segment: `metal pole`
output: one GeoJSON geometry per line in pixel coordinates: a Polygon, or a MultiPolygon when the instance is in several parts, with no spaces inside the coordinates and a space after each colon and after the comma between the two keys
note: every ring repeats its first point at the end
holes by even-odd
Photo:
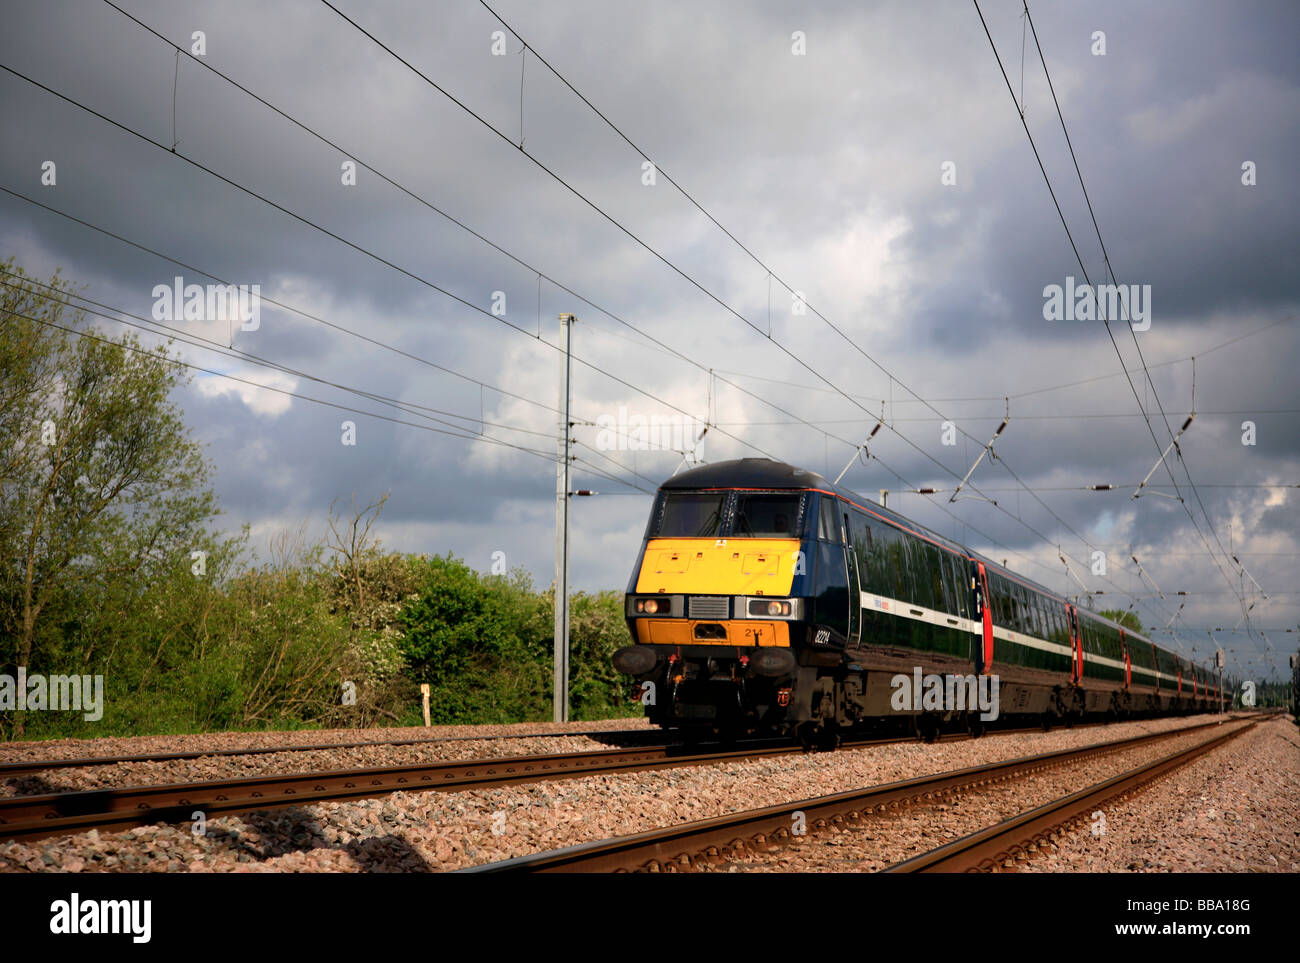
{"type": "Polygon", "coordinates": [[[559,315],[564,353],[561,371],[560,398],[562,413],[559,429],[556,488],[556,586],[554,606],[553,722],[567,722],[569,717],[568,687],[569,683],[569,621],[568,552],[570,480],[571,324],[576,318],[568,313],[559,315]]]}

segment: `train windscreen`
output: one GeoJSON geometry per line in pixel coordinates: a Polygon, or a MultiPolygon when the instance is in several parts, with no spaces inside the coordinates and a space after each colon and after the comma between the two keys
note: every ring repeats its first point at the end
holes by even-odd
{"type": "Polygon", "coordinates": [[[739,494],[732,532],[733,537],[791,537],[797,534],[795,527],[799,514],[801,497],[799,493],[783,494],[739,494]]]}
{"type": "Polygon", "coordinates": [[[720,533],[726,493],[713,492],[707,493],[674,492],[666,494],[656,529],[651,535],[662,538],[705,537],[717,537],[720,533]]]}

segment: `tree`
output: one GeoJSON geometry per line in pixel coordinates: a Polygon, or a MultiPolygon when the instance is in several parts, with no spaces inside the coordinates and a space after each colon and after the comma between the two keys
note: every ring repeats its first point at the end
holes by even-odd
{"type": "Polygon", "coordinates": [[[208,483],[210,471],[199,444],[190,439],[169,392],[186,381],[181,368],[169,360],[169,344],[148,350],[131,334],[115,337],[92,329],[69,298],[73,288],[56,273],[47,285],[30,279],[9,260],[2,265],[6,278],[0,292],[0,464],[0,660],[22,666],[39,663],[45,654],[41,641],[61,600],[85,586],[132,581],[144,584],[208,542],[205,525],[218,511],[208,483]]]}
{"type": "Polygon", "coordinates": [[[550,676],[550,658],[545,646],[547,614],[541,598],[532,591],[526,573],[517,570],[511,577],[484,577],[450,554],[418,562],[418,596],[404,607],[401,617],[403,635],[400,644],[413,680],[431,685],[431,715],[436,722],[512,722],[543,717],[550,676]]]}
{"type": "Polygon", "coordinates": [[[347,513],[336,513],[337,500],[330,508],[326,546],[332,555],[330,572],[333,612],[348,625],[350,641],[347,664],[344,669],[358,686],[355,706],[359,721],[368,722],[379,715],[400,722],[402,708],[418,701],[413,684],[401,674],[404,664],[401,648],[403,633],[400,617],[404,603],[417,597],[419,560],[381,551],[381,542],[370,533],[390,495],[386,493],[360,508],[354,492],[347,513]]]}
{"type": "MultiPolygon", "coordinates": [[[[575,719],[599,719],[643,714],[643,707],[626,699],[626,693],[631,687],[628,679],[613,667],[612,654],[630,641],[624,611],[624,598],[622,592],[607,590],[594,595],[579,591],[571,596],[570,655],[570,698],[571,716],[575,719]]],[[[554,586],[547,592],[548,606],[553,605],[554,586]]]]}

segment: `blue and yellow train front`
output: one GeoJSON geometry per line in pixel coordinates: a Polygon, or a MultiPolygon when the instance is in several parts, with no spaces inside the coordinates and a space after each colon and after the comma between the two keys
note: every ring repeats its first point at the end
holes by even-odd
{"type": "Polygon", "coordinates": [[[720,730],[753,730],[783,727],[798,667],[797,653],[812,628],[809,540],[806,536],[815,496],[807,491],[713,489],[704,491],[665,487],[660,491],[627,592],[625,613],[634,644],[617,651],[613,665],[633,678],[631,696],[645,706],[647,717],[658,725],[675,728],[708,727],[720,730]]]}

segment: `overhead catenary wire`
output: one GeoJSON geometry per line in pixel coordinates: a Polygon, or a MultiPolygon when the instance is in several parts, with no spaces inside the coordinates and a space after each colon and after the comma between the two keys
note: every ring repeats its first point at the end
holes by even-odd
{"type": "MultiPolygon", "coordinates": [[[[1120,305],[1123,313],[1127,313],[1123,298],[1123,288],[1116,277],[1074,149],[1063,114],[1027,4],[1027,0],[1022,0],[1026,19],[1030,26],[1067,145],[1102,253],[1106,269],[1119,294],[1120,305]]],[[[1154,399],[1167,431],[1171,437],[1173,447],[1208,526],[1220,550],[1225,556],[1229,556],[1205,507],[1185,459],[1179,447],[1167,414],[1160,400],[1158,390],[1147,366],[1137,334],[1130,323],[1127,326],[1154,399]]],[[[1193,400],[1194,396],[1194,359],[1193,355],[1193,400]]]]}
{"type": "MultiPolygon", "coordinates": [[[[258,199],[308,225],[314,227],[332,237],[334,237],[347,245],[389,266],[422,282],[435,289],[449,294],[449,296],[479,312],[488,315],[487,311],[469,303],[455,295],[444,291],[438,286],[405,270],[381,257],[327,230],[316,225],[308,219],[304,217],[286,209],[265,197],[244,187],[190,158],[175,154],[180,158],[190,164],[208,173],[248,194],[258,199]]],[[[117,127],[142,139],[156,147],[161,149],[162,145],[122,124],[107,117],[81,103],[46,86],[4,65],[0,65],[0,69],[3,69],[19,77],[76,106],[92,114],[109,123],[113,126],[117,127]]],[[[1021,520],[1018,520],[1028,528],[1046,540],[1044,536],[1031,526],[1021,520]]],[[[507,326],[517,330],[521,330],[516,326],[503,321],[507,326]]],[[[767,454],[755,446],[749,445],[757,449],[763,454],[767,454]]],[[[745,444],[750,444],[742,439],[736,439],[741,441],[745,444]]],[[[14,194],[18,196],[16,192],[9,192],[14,194]]],[[[655,396],[645,393],[651,397],[655,396]]],[[[724,431],[723,434],[730,434],[724,431]]],[[[614,380],[622,380],[615,378],[614,380]]],[[[935,460],[931,457],[931,461],[935,460]]],[[[575,357],[575,360],[580,360],[575,357]]],[[[592,365],[588,364],[589,368],[592,365]]],[[[680,411],[682,409],[675,409],[680,411]]]]}
{"type": "MultiPolygon", "coordinates": [[[[616,133],[630,147],[640,155],[648,160],[650,159],[650,155],[640,147],[616,124],[611,120],[598,108],[580,91],[537,50],[510,24],[493,9],[491,5],[484,0],[480,0],[481,5],[494,17],[521,42],[525,51],[530,50],[534,53],[534,56],[576,96],[616,133]]],[[[766,271],[770,283],[774,278],[793,294],[794,290],[790,285],[785,283],[769,266],[751,250],[733,233],[720,222],[682,186],[659,164],[655,161],[651,161],[655,166],[656,173],[661,176],[675,187],[683,197],[687,200],[709,220],[721,230],[757,264],[766,271]]],[[[913,394],[917,399],[925,403],[923,399],[909,388],[908,386],[881,365],[863,349],[854,341],[822,314],[809,306],[813,313],[820,318],[847,341],[857,350],[881,369],[890,379],[891,387],[894,380],[898,380],[901,387],[913,394]]],[[[397,59],[436,88],[445,94],[457,104],[474,115],[474,112],[465,107],[455,98],[443,91],[441,87],[426,77],[419,71],[411,65],[367,31],[362,28],[332,5],[326,0],[322,0],[332,9],[346,20],[353,24],[359,30],[382,47],[397,59]]],[[[1034,490],[1024,483],[1022,479],[1011,468],[1004,460],[1003,465],[1017,482],[1032,496],[1037,500],[1042,507],[1046,510],[1064,527],[1086,544],[1086,539],[1084,539],[1053,510],[1048,506],[1037,495],[1034,490]]],[[[1173,477],[1172,472],[1170,472],[1171,481],[1176,491],[1178,488],[1177,481],[1173,477]]],[[[854,400],[850,396],[836,388],[837,392],[843,395],[850,400],[854,400]]],[[[1027,6],[1025,7],[1025,20],[1029,23],[1029,16],[1027,6]]],[[[481,119],[482,118],[477,118],[490,128],[492,126],[481,119]]],[[[938,414],[940,414],[937,409],[933,409],[933,405],[927,405],[938,414]]],[[[768,338],[771,339],[770,325],[767,334],[768,338]]],[[[1024,111],[1022,106],[1020,112],[1023,121],[1024,111]]],[[[746,319],[742,318],[752,327],[756,327],[746,319]]],[[[1149,429],[1149,418],[1146,418],[1144,411],[1144,417],[1147,421],[1149,429]]],[[[828,379],[823,378],[821,379],[827,381],[827,384],[831,384],[828,379]]],[[[970,436],[963,430],[962,434],[967,434],[968,439],[970,436]]],[[[1192,518],[1194,526],[1196,519],[1192,518]]],[[[1065,224],[1064,219],[1062,216],[1062,223],[1065,224]]],[[[1123,365],[1123,360],[1121,356],[1121,365],[1123,365]]],[[[821,377],[820,373],[813,372],[821,377]]],[[[1035,33],[1035,39],[1037,45],[1037,38],[1035,33]]],[[[979,491],[972,486],[973,490],[979,491]]],[[[1022,35],[1022,45],[1024,38],[1022,35]]],[[[539,165],[546,169],[544,165],[539,165]]],[[[548,169],[547,173],[552,173],[548,169]]],[[[1071,238],[1071,243],[1073,246],[1073,241],[1071,238]]],[[[653,253],[658,254],[651,249],[653,253]]],[[[1127,369],[1125,372],[1127,378],[1127,369]]],[[[553,173],[552,176],[557,177],[553,173]]],[[[1058,214],[1059,212],[1059,204],[1058,206],[1058,214]]],[[[1067,226],[1067,234],[1068,232],[1068,224],[1067,226]]],[[[1081,267],[1083,263],[1080,261],[1081,267]]],[[[1145,360],[1143,363],[1145,368],[1145,360]]],[[[1139,400],[1139,408],[1141,406],[1139,400]]],[[[672,266],[676,269],[675,266],[670,264],[672,266]]],[[[983,19],[981,13],[981,20],[983,19]]],[[[1026,126],[1026,133],[1028,131],[1026,126]]],[[[806,298],[804,302],[806,305],[806,298]]],[[[1211,559],[1213,557],[1211,552],[1211,559]]],[[[1116,349],[1118,353],[1117,345],[1116,349]]]]}
{"type": "MultiPolygon", "coordinates": [[[[741,241],[674,179],[621,129],[601,111],[565,77],[513,27],[508,23],[484,0],[480,0],[481,4],[528,49],[533,50],[534,56],[626,143],[641,156],[654,164],[656,172],[677,189],[679,193],[716,226],[766,272],[770,280],[774,279],[798,298],[799,293],[741,241]]],[[[891,388],[895,381],[906,391],[941,417],[948,420],[940,411],[914,391],[828,318],[809,304],[806,298],[800,297],[802,303],[844,340],[888,377],[891,388]]],[[[342,13],[327,0],[321,0],[328,6],[409,69],[500,136],[501,132],[434,82],[368,31],[342,13]]],[[[1086,545],[1088,541],[1046,504],[1003,460],[1003,466],[1012,476],[1060,525],[1086,545]]],[[[769,329],[766,337],[802,366],[809,370],[846,399],[860,407],[855,399],[790,352],[772,337],[769,329]]],[[[692,283],[704,290],[700,285],[622,225],[614,221],[626,233],[692,283]]],[[[905,437],[891,424],[886,422],[891,430],[915,449],[948,473],[956,477],[955,473],[905,437]]],[[[761,329],[706,290],[708,295],[759,333],[761,329]]],[[[528,155],[538,166],[580,197],[580,193],[539,161],[528,155]]],[[[959,426],[958,430],[971,441],[979,441],[959,426]]],[[[969,488],[982,498],[982,492],[972,484],[969,488]]],[[[614,220],[598,209],[607,219],[614,220]]]]}
{"type": "MultiPolygon", "coordinates": [[[[1088,272],[1063,212],[1042,159],[1024,116],[1021,112],[1020,121],[1048,190],[1057,213],[1086,284],[1092,287],[1088,272]]],[[[1139,409],[1143,412],[1146,425],[1157,452],[1161,453],[1162,449],[1131,377],[1110,325],[1110,320],[1103,317],[1107,333],[1139,409]]],[[[1172,469],[1161,454],[1161,460],[1173,484],[1179,502],[1183,507],[1206,548],[1210,558],[1231,588],[1231,580],[1223,569],[1182,496],[1172,469]]],[[[990,30],[977,0],[972,0],[1006,86],[1014,103],[1015,95],[990,30]]],[[[1244,608],[1244,597],[1239,597],[1244,608]]]]}
{"type": "MultiPolygon", "coordinates": [[[[807,424],[807,422],[803,422],[803,424],[807,424]]],[[[842,439],[841,440],[842,442],[842,439]]]]}
{"type": "MultiPolygon", "coordinates": [[[[859,408],[863,407],[841,388],[737,311],[628,228],[593,202],[557,173],[529,152],[512,144],[537,167],[684,279],[757,333],[763,336],[789,357],[859,408]]],[[[326,0],[320,0],[323,4],[394,59],[506,143],[512,143],[509,136],[448,91],[370,31],[326,0]]],[[[809,307],[819,317],[874,364],[890,376],[891,385],[896,378],[875,359],[820,313],[809,307]]],[[[903,441],[946,473],[960,477],[892,426],[891,430],[903,441]]],[[[1088,541],[1030,490],[1030,494],[1065,528],[1083,543],[1088,541]]],[[[1050,544],[1055,544],[1040,531],[1003,507],[995,506],[1050,544]]],[[[921,397],[900,381],[900,385],[916,397],[921,397]]],[[[774,278],[791,290],[789,286],[773,273],[774,278]]],[[[532,49],[539,62],[545,58],[532,49]]],[[[971,484],[970,489],[980,495],[980,490],[971,484]]],[[[521,42],[528,43],[516,33],[521,42]]]]}
{"type": "MultiPolygon", "coordinates": [[[[688,275],[683,272],[674,265],[652,248],[651,248],[643,242],[639,238],[618,222],[612,218],[602,210],[587,199],[573,188],[570,185],[544,165],[542,164],[530,155],[528,155],[536,164],[574,193],[595,210],[607,219],[609,220],[621,229],[631,237],[639,243],[648,250],[655,254],[659,259],[663,261],[675,270],[698,288],[703,291],[711,297],[720,304],[732,311],[733,314],[740,318],[756,330],[758,329],[750,322],[738,313],[731,309],[727,305],[705,288],[688,275]]],[[[508,140],[502,132],[498,130],[480,116],[442,88],[442,87],[430,79],[399,55],[397,54],[390,48],[372,34],[367,31],[354,21],[348,17],[331,4],[327,3],[325,4],[337,13],[345,20],[351,24],[357,29],[368,37],[396,59],[415,73],[432,86],[440,92],[446,96],[463,109],[465,110],[495,133],[504,138],[508,140]]],[[[1043,506],[1046,509],[1060,522],[1061,522],[1064,527],[1069,528],[1072,534],[1079,538],[1086,543],[1086,540],[1081,537],[1074,529],[1067,524],[1053,511],[1039,498],[1026,486],[1026,490],[1029,490],[1031,495],[1033,495],[1043,506]]],[[[716,224],[725,231],[728,235],[730,237],[739,244],[740,243],[731,232],[727,231],[719,222],[705,211],[698,203],[694,201],[694,198],[690,198],[691,202],[697,206],[703,212],[716,224]]],[[[807,365],[782,346],[782,350],[784,351],[801,364],[809,370],[820,377],[829,384],[833,384],[818,372],[813,369],[807,365]]],[[[521,53],[527,54],[525,53],[530,49],[528,44],[523,38],[519,36],[517,32],[502,20],[502,24],[512,31],[512,33],[515,33],[516,37],[520,39],[521,43],[525,46],[521,53]]],[[[132,17],[128,14],[126,14],[131,19],[140,24],[150,31],[152,33],[153,33],[161,39],[168,43],[172,42],[168,41],[163,36],[156,31],[144,24],[136,18],[132,17]]],[[[561,78],[570,89],[574,90],[574,93],[581,97],[589,105],[587,106],[592,106],[592,109],[595,110],[594,106],[591,105],[589,101],[578,92],[569,82],[562,77],[561,78]]],[[[549,69],[558,76],[560,76],[548,62],[546,62],[544,57],[543,57],[534,50],[534,54],[538,57],[538,59],[544,63],[547,67],[549,69]]],[[[946,469],[946,466],[942,466],[936,459],[934,459],[921,449],[917,446],[909,441],[909,443],[918,451],[930,458],[931,461],[933,461],[941,467],[946,469]]],[[[268,103],[266,101],[254,94],[232,80],[231,83],[233,83],[241,89],[253,96],[260,101],[264,103],[268,103]]],[[[848,340],[852,343],[851,339],[848,339],[846,335],[832,324],[831,326],[839,333],[848,340]]],[[[292,118],[287,118],[289,119],[299,126],[311,130],[292,118]]],[[[267,104],[268,106],[272,106],[272,108],[282,115],[288,117],[283,111],[281,111],[277,108],[275,108],[271,105],[267,104]]],[[[125,11],[121,11],[121,8],[116,6],[116,4],[112,4],[110,0],[105,0],[112,6],[122,12],[125,13],[125,11]]],[[[405,191],[407,189],[401,187],[394,182],[389,179],[385,177],[384,179],[389,181],[389,183],[393,183],[401,189],[405,191]]],[[[615,126],[602,114],[601,115],[602,119],[609,123],[611,127],[615,126]]],[[[847,398],[849,397],[836,386],[831,385],[847,398]]],[[[817,312],[813,311],[820,317],[830,325],[830,322],[817,312]]],[[[631,144],[631,141],[624,135],[619,131],[620,135],[631,144]]],[[[746,252],[750,254],[751,258],[755,256],[745,247],[746,252]]],[[[859,346],[854,343],[854,347],[861,351],[863,350],[859,346]]],[[[219,76],[225,77],[225,75],[220,73],[219,71],[215,71],[219,76]]],[[[522,137],[521,141],[518,147],[522,152],[522,137]]],[[[1020,482],[1019,476],[1015,476],[1013,471],[1012,473],[1018,482],[1020,482]]],[[[676,185],[680,191],[681,190],[680,186],[673,182],[675,187],[676,185]]],[[[907,387],[900,380],[900,386],[907,387]]],[[[864,356],[871,357],[864,352],[863,352],[864,356]]],[[[785,285],[789,291],[790,290],[789,285],[785,285]]],[[[406,191],[406,193],[410,194],[413,192],[406,191]]],[[[1007,467],[1009,471],[1011,466],[1004,466],[1007,467]]],[[[209,66],[205,62],[203,66],[209,66]]],[[[871,359],[876,364],[875,359],[871,359]]],[[[973,490],[978,490],[973,487],[972,487],[973,490]]],[[[634,144],[631,145],[636,149],[634,144]]],[[[477,236],[482,237],[481,235],[475,235],[477,236]]],[[[522,115],[522,108],[521,110],[521,117],[522,115]]],[[[599,114],[601,112],[595,111],[599,114]]],[[[310,131],[314,134],[316,132],[310,131]]],[[[316,134],[317,137],[321,135],[316,134]]],[[[338,145],[331,145],[336,147],[338,145]]],[[[539,273],[539,280],[541,275],[539,273]]],[[[893,377],[891,373],[891,380],[893,377]]],[[[176,49],[181,50],[179,47],[176,49]]],[[[527,155],[526,151],[523,152],[527,155]]],[[[683,191],[683,194],[687,193],[683,191]]],[[[422,201],[422,203],[428,203],[422,201]]],[[[744,246],[742,243],[742,249],[744,246]]],[[[759,260],[756,257],[755,260],[759,260]]],[[[491,10],[490,6],[488,9],[491,10]]],[[[761,260],[759,263],[762,264],[761,260]]],[[[493,12],[495,16],[495,12],[493,11],[493,12]]],[[[228,80],[230,78],[225,78],[228,80]]],[[[327,141],[326,141],[328,143],[332,143],[327,141]]],[[[492,245],[495,247],[497,245],[492,245]]],[[[770,338],[770,331],[769,336],[770,338]]],[[[668,179],[671,180],[671,178],[668,179]]],[[[500,250],[500,248],[497,249],[500,250]]]]}
{"type": "MultiPolygon", "coordinates": [[[[609,311],[592,302],[575,291],[543,272],[529,264],[520,258],[489,239],[466,224],[430,202],[426,199],[418,195],[401,184],[370,165],[359,160],[355,154],[347,151],[338,144],[321,134],[313,128],[305,124],[283,110],[268,101],[248,88],[211,65],[206,58],[200,58],[196,57],[187,50],[170,40],[153,28],[117,5],[110,0],[104,0],[108,5],[165,43],[174,48],[178,55],[183,54],[188,57],[196,63],[207,69],[241,91],[259,102],[280,116],[289,121],[298,127],[332,148],[345,154],[352,159],[360,166],[368,170],[392,186],[431,210],[432,210],[485,243],[504,255],[510,258],[533,273],[537,274],[540,284],[540,279],[544,278],[551,283],[570,294],[604,314],[623,324],[627,325],[652,342],[671,351],[676,356],[684,360],[689,361],[697,366],[702,367],[691,359],[667,345],[663,342],[649,335],[620,318],[616,315],[609,311]]],[[[760,396],[754,394],[746,391],[740,386],[727,382],[733,386],[758,400],[763,401],[783,413],[790,414],[782,409],[768,402],[760,396]]],[[[611,220],[612,223],[618,223],[615,221],[584,197],[582,199],[585,201],[604,216],[611,220]]],[[[763,454],[767,453],[743,440],[731,435],[736,440],[746,445],[763,454]]],[[[122,125],[110,120],[97,112],[91,111],[91,112],[117,126],[121,127],[122,125]]],[[[506,140],[510,140],[503,133],[491,125],[487,125],[496,133],[500,136],[505,137],[506,140]]],[[[474,307],[478,310],[483,311],[479,308],[458,298],[461,301],[468,306],[474,307]]],[[[48,88],[43,88],[59,96],[64,96],[48,88]]],[[[575,359],[586,365],[587,363],[575,355],[575,359]]],[[[453,297],[457,297],[439,288],[443,293],[453,297]]],[[[74,103],[78,103],[75,101],[71,101],[71,98],[64,97],[65,100],[69,100],[74,103]]],[[[291,211],[284,211],[294,216],[291,211]]],[[[521,151],[523,146],[517,145],[521,151]]],[[[656,398],[655,400],[663,403],[661,400],[656,398]]],[[[465,106],[456,101],[461,107],[465,106]]],[[[844,441],[845,444],[851,444],[850,442],[844,441]]],[[[518,328],[514,324],[509,326],[518,328]]],[[[485,124],[488,122],[479,119],[485,124]]],[[[321,231],[325,229],[318,227],[321,231]]],[[[318,226],[313,224],[311,226],[316,227],[318,226]]],[[[390,264],[389,267],[396,267],[390,264]]],[[[505,320],[499,317],[498,320],[505,320]]],[[[10,72],[17,73],[15,70],[10,72]]],[[[129,132],[136,133],[134,130],[129,132]]],[[[77,106],[85,106],[79,104],[77,106]]],[[[550,344],[550,342],[542,342],[550,344]]],[[[579,192],[573,191],[576,194],[579,192]]],[[[30,78],[23,78],[30,80],[30,78]]],[[[37,84],[37,86],[44,86],[37,84]]],[[[142,137],[144,135],[137,135],[142,137]]],[[[350,243],[345,241],[343,243],[350,243]]],[[[653,398],[655,396],[648,396],[653,398]]],[[[578,194],[581,198],[582,195],[578,194]]],[[[554,349],[555,346],[551,345],[554,349]]],[[[24,76],[20,74],[18,76],[24,76]]],[[[157,143],[151,141],[151,143],[157,143]]],[[[325,233],[331,233],[327,231],[325,233]]],[[[527,154],[526,150],[524,153],[527,154]]],[[[143,138],[147,140],[148,138],[143,138]]],[[[207,170],[207,168],[202,169],[207,170]]],[[[233,183],[228,181],[228,183],[233,183]]],[[[336,239],[341,239],[336,237],[336,239]]],[[[509,322],[504,322],[508,324],[509,322]]]]}
{"type": "MultiPolygon", "coordinates": [[[[175,152],[175,157],[351,248],[484,316],[526,336],[531,341],[537,341],[533,334],[400,265],[357,244],[231,179],[187,156],[175,152]]],[[[0,69],[17,77],[133,136],[142,140],[154,147],[172,153],[166,147],[153,139],[46,85],[7,65],[0,64],[0,69]]],[[[598,365],[574,354],[573,360],[670,409],[685,415],[689,412],[621,378],[598,365]]],[[[721,432],[767,457],[772,458],[770,453],[752,443],[726,432],[721,432]]],[[[559,347],[543,339],[540,343],[558,351],[559,347]]]]}
{"type": "MultiPolygon", "coordinates": [[[[510,398],[552,412],[559,412],[554,406],[476,378],[383,341],[266,295],[261,295],[261,301],[325,326],[467,382],[510,398]]],[[[25,202],[165,261],[224,285],[232,283],[219,276],[95,224],[37,201],[26,195],[0,185],[0,191],[25,202]]],[[[626,466],[597,449],[590,448],[596,455],[625,471],[626,466]]],[[[463,420],[482,422],[482,417],[458,416],[463,420]]],[[[597,423],[583,420],[578,423],[593,425],[597,423]]],[[[579,439],[576,444],[591,448],[579,439]]],[[[30,283],[40,283],[27,278],[30,283]]],[[[540,433],[550,437],[550,432],[540,433]]]]}
{"type": "MultiPolygon", "coordinates": [[[[205,374],[350,413],[452,437],[466,441],[496,445],[536,456],[548,462],[555,462],[553,453],[530,448],[482,435],[468,435],[422,423],[407,421],[377,412],[369,411],[311,396],[293,390],[265,384],[175,358],[144,348],[116,341],[48,320],[14,312],[5,312],[11,317],[20,318],[106,345],[157,358],[163,362],[205,374]]],[[[595,466],[585,462],[590,473],[611,481],[627,485],[632,484],[607,473],[595,466]]],[[[640,493],[653,494],[641,488],[640,493]]]]}

